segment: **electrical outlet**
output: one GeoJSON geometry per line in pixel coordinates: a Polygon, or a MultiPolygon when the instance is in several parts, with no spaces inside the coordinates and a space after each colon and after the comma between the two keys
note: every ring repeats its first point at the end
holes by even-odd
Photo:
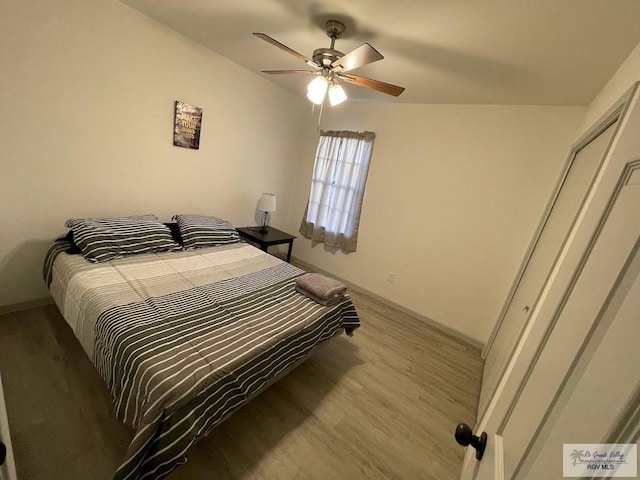
{"type": "Polygon", "coordinates": [[[395,278],[395,273],[393,272],[388,272],[387,281],[391,283],[393,283],[393,282],[395,278]]]}

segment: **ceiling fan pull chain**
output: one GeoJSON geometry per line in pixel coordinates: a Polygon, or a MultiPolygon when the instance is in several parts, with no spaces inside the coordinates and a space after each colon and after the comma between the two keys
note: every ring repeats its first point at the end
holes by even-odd
{"type": "Polygon", "coordinates": [[[320,105],[320,110],[318,118],[317,129],[318,133],[320,130],[320,126],[325,100],[323,100],[323,101],[320,105]]]}

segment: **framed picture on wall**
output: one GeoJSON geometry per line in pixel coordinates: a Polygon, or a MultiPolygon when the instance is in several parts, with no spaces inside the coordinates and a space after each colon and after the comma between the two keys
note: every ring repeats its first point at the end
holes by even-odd
{"type": "Polygon", "coordinates": [[[199,145],[202,119],[202,109],[185,103],[180,101],[175,101],[174,116],[174,126],[173,145],[191,149],[199,149],[199,145]]]}

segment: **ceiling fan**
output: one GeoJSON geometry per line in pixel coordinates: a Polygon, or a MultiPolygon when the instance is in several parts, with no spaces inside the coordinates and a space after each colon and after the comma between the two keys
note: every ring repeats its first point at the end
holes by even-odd
{"type": "Polygon", "coordinates": [[[315,69],[313,70],[262,70],[263,73],[279,75],[280,74],[292,74],[313,75],[317,76],[309,84],[307,90],[307,97],[314,103],[319,105],[323,103],[327,90],[331,105],[334,106],[346,100],[347,96],[339,81],[342,81],[398,97],[404,91],[403,87],[360,76],[347,73],[362,66],[375,62],[384,58],[378,51],[369,44],[365,43],[345,54],[334,48],[336,40],[341,38],[346,28],[344,23],[337,20],[329,20],[326,24],[326,32],[331,40],[330,48],[319,48],[313,51],[312,60],[263,33],[254,33],[255,36],[281,49],[315,69]]]}

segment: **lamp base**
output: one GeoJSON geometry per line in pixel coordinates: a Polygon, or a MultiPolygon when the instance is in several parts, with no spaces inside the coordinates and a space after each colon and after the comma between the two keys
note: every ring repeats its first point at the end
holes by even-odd
{"type": "Polygon", "coordinates": [[[268,232],[268,212],[264,210],[262,224],[260,228],[259,233],[264,234],[268,232]]]}

